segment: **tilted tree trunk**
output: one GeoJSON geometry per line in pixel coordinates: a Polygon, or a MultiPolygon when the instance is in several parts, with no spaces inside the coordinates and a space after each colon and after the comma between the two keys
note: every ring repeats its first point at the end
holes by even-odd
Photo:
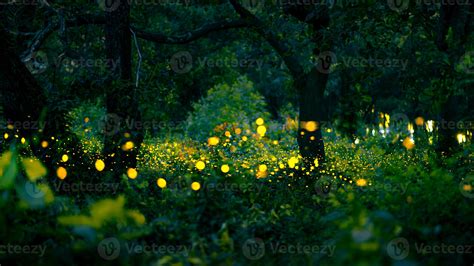
{"type": "Polygon", "coordinates": [[[130,7],[127,0],[121,0],[119,1],[113,1],[115,5],[106,11],[106,23],[105,28],[106,38],[105,45],[111,78],[109,84],[106,89],[106,106],[107,110],[106,123],[104,130],[104,153],[106,157],[106,164],[111,168],[119,170],[118,167],[122,168],[136,168],[138,151],[143,139],[142,129],[138,126],[141,120],[141,115],[135,93],[137,89],[132,83],[132,59],[131,50],[130,11],[130,7]],[[134,148],[126,150],[122,149],[123,145],[129,141],[133,142],[134,148]]]}
{"type": "MultiPolygon", "coordinates": [[[[261,35],[276,51],[285,63],[293,79],[293,85],[299,96],[299,115],[300,125],[297,136],[300,153],[305,163],[305,166],[315,166],[315,159],[318,159],[318,164],[322,164],[326,160],[324,145],[322,134],[321,122],[327,119],[326,111],[324,100],[324,93],[327,85],[330,62],[322,70],[320,66],[313,66],[309,73],[304,73],[304,69],[301,63],[284,41],[266,27],[266,25],[253,14],[246,9],[235,0],[229,0],[238,14],[244,19],[248,20],[259,35],[261,35]]],[[[295,1],[284,6],[285,13],[294,17],[302,22],[309,24],[312,28],[313,33],[312,40],[315,45],[313,52],[314,58],[319,58],[321,53],[325,51],[329,48],[328,41],[325,40],[321,30],[329,25],[329,17],[328,8],[317,3],[310,5],[295,1]]]]}
{"type": "Polygon", "coordinates": [[[0,56],[2,59],[0,62],[0,87],[2,104],[4,111],[3,115],[7,122],[15,127],[10,131],[19,135],[19,138],[13,138],[17,143],[22,136],[26,139],[34,155],[44,163],[51,173],[55,173],[59,161],[62,154],[61,151],[68,155],[72,163],[66,166],[69,173],[76,175],[84,171],[79,170],[87,168],[89,163],[83,162],[82,158],[84,154],[79,141],[74,133],[69,131],[67,125],[67,110],[60,109],[56,107],[56,103],[49,102],[42,88],[37,82],[26,66],[20,59],[13,40],[0,24],[0,56]],[[47,148],[42,145],[43,140],[48,143],[47,148]]]}

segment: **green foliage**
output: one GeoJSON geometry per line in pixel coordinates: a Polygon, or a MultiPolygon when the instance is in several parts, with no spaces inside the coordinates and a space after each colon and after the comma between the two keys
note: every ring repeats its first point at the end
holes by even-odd
{"type": "Polygon", "coordinates": [[[197,103],[193,105],[194,111],[188,116],[187,123],[188,125],[186,129],[187,134],[193,138],[202,140],[211,135],[216,127],[225,123],[232,125],[241,125],[243,129],[248,129],[251,122],[260,117],[265,119],[270,116],[265,109],[266,105],[264,99],[255,89],[252,82],[245,77],[241,77],[231,85],[227,84],[221,84],[214,87],[209,90],[206,97],[202,99],[197,103]]]}

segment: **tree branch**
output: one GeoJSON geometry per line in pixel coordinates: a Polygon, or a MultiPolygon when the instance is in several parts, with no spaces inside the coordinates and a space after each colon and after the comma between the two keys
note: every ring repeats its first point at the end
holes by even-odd
{"type": "Polygon", "coordinates": [[[164,44],[184,44],[189,43],[207,35],[213,32],[236,28],[243,28],[251,26],[248,21],[243,19],[231,21],[228,20],[226,21],[217,22],[206,24],[192,31],[182,34],[174,36],[169,36],[159,33],[149,32],[132,27],[136,34],[136,36],[142,39],[159,43],[164,44]]]}
{"type": "Polygon", "coordinates": [[[303,67],[298,63],[298,59],[292,53],[290,49],[286,43],[278,38],[263,22],[237,2],[237,0],[229,0],[232,5],[241,18],[249,21],[251,25],[257,32],[261,36],[273,47],[285,63],[291,74],[295,79],[300,76],[304,74],[303,67]]]}

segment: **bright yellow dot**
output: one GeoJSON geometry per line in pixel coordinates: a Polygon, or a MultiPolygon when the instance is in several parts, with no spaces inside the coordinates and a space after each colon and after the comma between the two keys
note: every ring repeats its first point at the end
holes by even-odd
{"type": "Polygon", "coordinates": [[[235,131],[236,134],[239,135],[242,133],[242,129],[238,128],[236,128],[235,131]]]}
{"type": "Polygon", "coordinates": [[[296,157],[292,157],[288,160],[288,164],[290,168],[295,168],[296,164],[300,163],[299,162],[298,158],[296,157]]]}
{"type": "Polygon", "coordinates": [[[98,159],[95,163],[95,168],[100,172],[104,170],[105,169],[105,165],[104,161],[99,159],[99,161],[98,159]]]}
{"type": "Polygon", "coordinates": [[[243,136],[242,139],[243,141],[247,141],[248,140],[247,136],[243,136]]]}
{"type": "Polygon", "coordinates": [[[67,170],[63,167],[59,167],[56,172],[57,173],[57,177],[62,180],[66,178],[67,174],[67,170]]]}
{"type": "Polygon", "coordinates": [[[257,132],[261,137],[265,136],[267,130],[265,126],[261,125],[259,127],[258,125],[257,132]]]}
{"type": "Polygon", "coordinates": [[[221,166],[221,171],[224,173],[228,173],[230,171],[230,167],[226,164],[225,164],[221,166]]]}
{"type": "Polygon", "coordinates": [[[263,118],[259,118],[256,120],[256,124],[259,126],[260,126],[264,124],[264,119],[263,118]]]}
{"type": "Polygon", "coordinates": [[[314,162],[315,167],[319,167],[319,160],[317,159],[315,159],[314,162]]]}
{"type": "Polygon", "coordinates": [[[89,117],[85,117],[84,120],[85,123],[87,123],[91,120],[90,119],[89,117]]]}
{"type": "Polygon", "coordinates": [[[127,170],[127,174],[130,179],[135,179],[138,175],[138,173],[136,169],[134,168],[130,168],[127,170]]]}
{"type": "Polygon", "coordinates": [[[456,137],[457,139],[459,144],[466,142],[466,135],[465,135],[461,133],[459,133],[459,135],[458,133],[456,137]]]}
{"type": "Polygon", "coordinates": [[[43,141],[42,140],[41,145],[43,148],[47,148],[49,144],[47,141],[43,141]]]}
{"type": "Polygon", "coordinates": [[[23,136],[21,139],[21,143],[24,144],[25,144],[26,140],[23,136]]]}
{"type": "Polygon", "coordinates": [[[199,182],[193,182],[191,185],[192,190],[197,191],[201,188],[201,186],[199,182]]]}
{"type": "Polygon", "coordinates": [[[307,131],[312,132],[316,131],[318,129],[318,125],[316,121],[308,121],[303,123],[303,129],[304,127],[307,131]]]}
{"type": "Polygon", "coordinates": [[[408,150],[410,150],[414,148],[415,147],[415,143],[414,142],[410,137],[406,137],[403,142],[404,143],[402,143],[404,147],[408,150]]]}
{"type": "Polygon", "coordinates": [[[231,138],[231,134],[230,131],[226,131],[225,134],[225,136],[229,138],[230,136],[231,138]]]}
{"type": "Polygon", "coordinates": [[[261,166],[260,164],[258,168],[260,172],[264,172],[267,171],[267,166],[263,164],[261,166]]]}
{"type": "Polygon", "coordinates": [[[122,150],[125,151],[127,151],[133,149],[134,147],[134,143],[132,141],[128,141],[122,146],[122,150]]]}
{"type": "Polygon", "coordinates": [[[210,146],[214,146],[218,145],[219,141],[219,138],[217,137],[211,137],[209,138],[208,139],[208,145],[210,146]]]}
{"type": "Polygon", "coordinates": [[[356,181],[356,185],[359,186],[361,186],[362,187],[367,185],[367,181],[364,179],[359,179],[356,181]]]}
{"type": "Polygon", "coordinates": [[[4,134],[4,139],[8,139],[9,138],[9,134],[7,133],[4,134]]]}
{"type": "Polygon", "coordinates": [[[199,161],[195,163],[197,164],[195,165],[198,170],[203,170],[205,167],[205,163],[203,161],[199,161]]]}
{"type": "Polygon", "coordinates": [[[63,154],[65,155],[62,155],[61,160],[63,162],[67,162],[69,158],[67,154],[63,154]]]}
{"type": "Polygon", "coordinates": [[[167,184],[166,180],[162,178],[158,178],[157,183],[158,187],[163,188],[165,188],[167,184]]]}

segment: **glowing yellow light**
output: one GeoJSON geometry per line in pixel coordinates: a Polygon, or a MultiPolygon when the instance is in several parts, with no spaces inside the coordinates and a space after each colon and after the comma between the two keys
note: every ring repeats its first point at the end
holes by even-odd
{"type": "Polygon", "coordinates": [[[192,190],[197,191],[201,188],[201,186],[199,182],[193,182],[191,185],[192,190]]]}
{"type": "Polygon", "coordinates": [[[428,122],[427,120],[426,127],[425,125],[427,131],[429,132],[433,132],[434,126],[434,122],[433,120],[429,120],[428,122]]]}
{"type": "Polygon", "coordinates": [[[69,158],[67,154],[63,154],[65,155],[62,155],[61,160],[63,162],[67,162],[69,158]]]}
{"type": "Polygon", "coordinates": [[[226,137],[230,138],[231,136],[231,135],[230,131],[226,131],[225,134],[226,137]]]}
{"type": "Polygon", "coordinates": [[[98,159],[95,163],[95,168],[100,172],[104,170],[105,168],[105,164],[103,160],[98,159]]]}
{"type": "Polygon", "coordinates": [[[85,117],[84,120],[85,123],[88,123],[90,121],[89,117],[85,117]]]}
{"type": "Polygon", "coordinates": [[[356,181],[356,185],[359,186],[361,186],[362,187],[367,185],[367,181],[364,179],[359,179],[356,181]]]}
{"type": "Polygon", "coordinates": [[[163,188],[165,188],[167,184],[166,180],[162,178],[158,178],[157,183],[158,187],[163,188]]]}
{"type": "Polygon", "coordinates": [[[218,145],[219,141],[219,138],[217,137],[211,137],[209,138],[208,139],[208,145],[210,146],[214,146],[218,145]]]}
{"type": "Polygon", "coordinates": [[[7,133],[4,134],[4,139],[8,139],[9,138],[9,134],[7,133]]]}
{"type": "Polygon", "coordinates": [[[472,189],[472,185],[468,184],[464,184],[463,186],[463,190],[468,192],[472,191],[473,187],[472,189]]]}
{"type": "Polygon", "coordinates": [[[243,132],[242,131],[240,128],[236,128],[235,131],[236,134],[239,135],[243,132]]]}
{"type": "Polygon", "coordinates": [[[59,167],[56,172],[57,173],[57,177],[62,180],[66,178],[67,176],[67,170],[63,167],[59,167]]]}
{"type": "Polygon", "coordinates": [[[264,172],[267,171],[267,166],[263,164],[259,165],[258,169],[260,172],[264,172]]]}
{"type": "Polygon", "coordinates": [[[138,174],[137,170],[134,168],[129,168],[127,171],[127,175],[130,179],[134,179],[137,178],[138,174]]]}
{"type": "Polygon", "coordinates": [[[195,167],[199,170],[203,170],[205,167],[205,163],[202,161],[198,161],[197,163],[196,161],[195,167]]]}
{"type": "Polygon", "coordinates": [[[242,139],[243,141],[247,141],[248,140],[247,136],[243,136],[242,139]]]}
{"type": "Polygon", "coordinates": [[[412,123],[409,123],[407,127],[407,128],[410,133],[414,133],[414,127],[412,123]]]}
{"type": "Polygon", "coordinates": [[[132,141],[128,141],[122,146],[122,150],[125,151],[127,151],[133,149],[134,147],[134,143],[132,141]]]}
{"type": "Polygon", "coordinates": [[[415,146],[414,140],[409,137],[406,137],[403,142],[403,146],[408,150],[410,150],[414,148],[415,146]]]}
{"type": "Polygon", "coordinates": [[[317,130],[318,128],[318,123],[315,121],[302,121],[301,126],[303,128],[310,132],[313,132],[317,130]]]}
{"type": "Polygon", "coordinates": [[[319,167],[319,160],[317,159],[315,159],[314,162],[315,167],[319,167]]]}
{"type": "Polygon", "coordinates": [[[258,125],[257,132],[261,137],[265,136],[267,130],[265,126],[261,125],[259,127],[258,125]]]}
{"type": "Polygon", "coordinates": [[[230,171],[230,167],[226,164],[225,164],[221,166],[221,171],[224,173],[228,173],[230,171]]]}
{"type": "Polygon", "coordinates": [[[457,134],[457,140],[459,144],[466,142],[466,135],[465,135],[461,133],[457,134]]]}
{"type": "Polygon", "coordinates": [[[264,119],[263,118],[259,118],[256,120],[256,124],[259,126],[260,126],[264,124],[264,119]]]}
{"type": "Polygon", "coordinates": [[[298,158],[294,157],[292,157],[288,160],[288,164],[290,168],[295,168],[296,164],[298,164],[299,161],[298,158]]]}
{"type": "Polygon", "coordinates": [[[424,122],[424,118],[422,117],[417,117],[415,120],[415,124],[418,126],[423,126],[424,122]]]}
{"type": "Polygon", "coordinates": [[[24,144],[26,143],[26,140],[23,136],[21,139],[21,143],[24,144]]]}
{"type": "Polygon", "coordinates": [[[42,141],[41,144],[42,148],[47,148],[49,144],[47,141],[42,141]]]}

